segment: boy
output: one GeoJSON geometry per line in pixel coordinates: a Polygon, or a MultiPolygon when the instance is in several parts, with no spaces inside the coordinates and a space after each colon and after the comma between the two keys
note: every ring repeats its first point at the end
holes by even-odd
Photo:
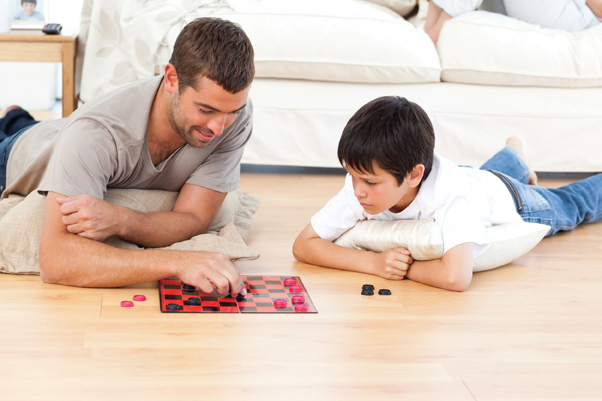
{"type": "Polygon", "coordinates": [[[37,0],[22,0],[21,3],[22,9],[16,12],[14,19],[17,20],[44,20],[44,15],[40,12],[35,10],[37,4],[37,0]]]}
{"type": "Polygon", "coordinates": [[[358,110],[345,127],[339,144],[338,157],[348,173],[344,188],[313,217],[310,224],[300,233],[293,247],[294,257],[300,261],[323,266],[372,274],[388,279],[399,280],[406,278],[429,285],[455,291],[464,291],[472,279],[472,260],[490,247],[485,235],[485,228],[492,225],[524,221],[541,223],[551,226],[548,236],[560,230],[570,230],[580,223],[594,221],[602,217],[602,173],[558,189],[548,189],[526,184],[531,180],[535,183],[536,178],[521,159],[522,148],[517,138],[509,138],[506,147],[479,169],[458,166],[434,152],[435,137],[431,122],[421,107],[403,98],[390,96],[375,99],[358,110]],[[444,255],[441,259],[428,261],[413,261],[406,248],[390,249],[381,253],[343,248],[331,242],[363,219],[388,220],[432,219],[439,225],[443,236],[444,255]]]}

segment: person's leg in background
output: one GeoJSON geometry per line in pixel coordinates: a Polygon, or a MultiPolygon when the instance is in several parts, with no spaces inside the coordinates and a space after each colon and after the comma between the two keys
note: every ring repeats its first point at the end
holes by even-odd
{"type": "Polygon", "coordinates": [[[4,117],[0,118],[0,142],[20,131],[25,128],[32,126],[38,122],[25,110],[18,106],[10,106],[6,111],[4,117]]]}
{"type": "Polygon", "coordinates": [[[13,106],[8,108],[3,118],[0,118],[0,195],[6,186],[6,170],[9,156],[13,146],[19,137],[32,126],[38,123],[27,111],[17,106],[13,106]]]}
{"type": "Polygon", "coordinates": [[[600,0],[587,2],[593,6],[588,6],[585,0],[557,0],[553,1],[547,0],[504,0],[505,8],[508,16],[533,24],[538,25],[544,28],[565,30],[571,32],[576,32],[590,28],[600,23],[599,19],[592,10],[592,7],[600,3],[600,0]]]}

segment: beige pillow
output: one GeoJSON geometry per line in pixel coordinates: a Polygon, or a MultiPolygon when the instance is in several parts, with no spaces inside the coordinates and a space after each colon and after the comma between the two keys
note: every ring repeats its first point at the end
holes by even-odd
{"type": "MultiPolygon", "coordinates": [[[[426,220],[409,220],[387,221],[365,220],[359,222],[335,241],[336,244],[349,248],[382,252],[390,248],[403,247],[408,249],[413,259],[418,260],[429,260],[438,259],[443,256],[443,242],[440,230],[436,223],[426,220]]],[[[486,228],[485,233],[491,244],[487,251],[477,257],[473,261],[473,272],[489,270],[510,263],[528,252],[537,245],[550,229],[547,225],[525,222],[521,223],[505,224],[486,228]]]]}
{"type": "MultiPolygon", "coordinates": [[[[33,192],[25,198],[19,197],[10,197],[0,202],[0,273],[25,274],[39,274],[39,266],[38,255],[44,211],[45,197],[33,192]]],[[[228,194],[216,218],[210,228],[209,233],[196,236],[189,240],[176,243],[161,249],[207,251],[224,253],[230,260],[255,259],[260,256],[254,249],[247,246],[244,241],[248,234],[252,217],[259,206],[260,199],[238,190],[228,194]]],[[[104,199],[113,204],[126,207],[141,212],[172,211],[178,193],[155,190],[110,189],[104,199]]],[[[127,242],[115,237],[111,237],[105,242],[110,245],[126,249],[142,249],[136,245],[127,242]]]]}

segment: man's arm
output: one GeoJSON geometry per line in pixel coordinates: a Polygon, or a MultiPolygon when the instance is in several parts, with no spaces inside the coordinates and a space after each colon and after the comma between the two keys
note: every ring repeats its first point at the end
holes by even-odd
{"type": "Polygon", "coordinates": [[[381,253],[344,248],[320,237],[310,224],[298,236],[293,246],[294,257],[301,262],[327,267],[376,275],[387,279],[398,280],[403,279],[412,260],[406,248],[391,249],[381,253]]]}
{"type": "Polygon", "coordinates": [[[456,246],[447,251],[444,255],[442,259],[427,261],[415,261],[410,267],[406,275],[408,279],[432,286],[448,290],[457,291],[464,291],[471,282],[473,269],[473,243],[465,243],[456,246]]]}
{"type": "Polygon", "coordinates": [[[64,223],[56,199],[62,196],[49,191],[45,205],[45,211],[39,255],[41,277],[46,282],[85,287],[115,287],[152,281],[175,276],[187,283],[199,287],[202,291],[211,292],[214,283],[219,293],[237,294],[245,291],[238,271],[223,254],[203,252],[190,252],[163,250],[151,250],[131,251],[116,248],[69,233],[64,223]]]}
{"type": "Polygon", "coordinates": [[[190,184],[185,184],[180,192],[172,212],[142,213],[114,205],[89,195],[82,195],[69,198],[60,198],[56,201],[60,206],[60,211],[63,215],[62,221],[67,227],[68,232],[90,239],[98,241],[103,241],[111,236],[116,235],[125,240],[146,247],[159,247],[168,246],[176,242],[183,241],[207,231],[215,218],[227,194],[190,184]]]}

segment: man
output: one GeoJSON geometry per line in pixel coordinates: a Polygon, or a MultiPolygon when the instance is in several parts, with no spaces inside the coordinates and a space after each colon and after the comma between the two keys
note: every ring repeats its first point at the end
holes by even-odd
{"type": "Polygon", "coordinates": [[[241,153],[252,132],[252,108],[248,95],[254,72],[252,44],[240,27],[228,21],[211,18],[200,18],[185,26],[176,41],[171,59],[162,76],[139,82],[107,94],[86,104],[67,119],[41,123],[21,131],[0,143],[0,154],[9,153],[6,175],[7,187],[2,196],[12,193],[25,195],[34,190],[46,195],[45,212],[39,255],[41,276],[45,282],[87,287],[116,287],[177,276],[185,282],[210,293],[214,284],[220,293],[245,293],[239,273],[224,255],[204,252],[181,252],[161,250],[129,251],[115,248],[99,242],[113,235],[146,247],[161,247],[190,238],[206,231],[214,219],[227,193],[238,187],[241,153]],[[172,213],[140,213],[102,201],[106,188],[140,188],[180,191],[172,213]]]}

